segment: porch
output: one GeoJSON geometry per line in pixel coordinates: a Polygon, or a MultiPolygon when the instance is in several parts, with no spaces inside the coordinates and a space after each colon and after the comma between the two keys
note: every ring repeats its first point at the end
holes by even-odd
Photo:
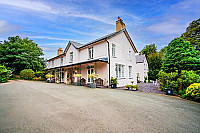
{"type": "Polygon", "coordinates": [[[107,60],[103,59],[105,60],[95,59],[97,60],[90,60],[85,62],[73,64],[65,66],[62,66],[57,68],[53,68],[48,70],[49,74],[50,74],[54,75],[54,79],[53,77],[54,82],[64,83],[72,85],[77,85],[88,86],[92,83],[96,83],[98,88],[107,88],[105,87],[109,86],[108,81],[108,65],[107,60]],[[88,75],[92,74],[93,73],[100,75],[97,79],[92,78],[88,75]],[[78,77],[76,76],[77,74],[78,76],[78,77]]]}

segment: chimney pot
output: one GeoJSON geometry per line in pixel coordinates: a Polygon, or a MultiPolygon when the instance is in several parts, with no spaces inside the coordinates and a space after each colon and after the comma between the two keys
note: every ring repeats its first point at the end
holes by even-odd
{"type": "Polygon", "coordinates": [[[62,47],[61,49],[59,46],[57,53],[57,55],[59,55],[63,53],[62,47]]]}
{"type": "Polygon", "coordinates": [[[118,15],[118,21],[116,21],[116,30],[117,32],[123,29],[125,29],[126,26],[125,25],[123,22],[123,21],[118,15]]]}

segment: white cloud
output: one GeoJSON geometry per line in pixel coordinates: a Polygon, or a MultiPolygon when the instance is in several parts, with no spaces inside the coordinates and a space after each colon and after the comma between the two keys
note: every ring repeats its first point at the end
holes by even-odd
{"type": "Polygon", "coordinates": [[[187,27],[188,24],[187,23],[183,24],[171,22],[166,21],[166,22],[157,23],[148,27],[147,30],[149,30],[157,33],[166,34],[179,34],[184,32],[186,27],[187,27]]]}
{"type": "Polygon", "coordinates": [[[1,0],[0,3],[1,4],[8,5],[21,8],[32,10],[41,12],[54,13],[52,14],[58,13],[58,12],[52,9],[53,8],[49,6],[42,3],[38,1],[22,0],[1,0]]]}
{"type": "Polygon", "coordinates": [[[47,13],[61,15],[71,17],[76,17],[90,19],[100,22],[113,25],[113,22],[109,20],[104,17],[91,14],[84,13],[79,10],[80,9],[72,8],[74,9],[70,8],[69,9],[65,7],[65,8],[58,7],[57,9],[52,7],[53,6],[48,5],[38,1],[22,0],[18,1],[14,0],[1,0],[0,3],[0,4],[12,6],[17,7],[21,10],[26,9],[26,10],[30,10],[45,13],[47,13]]]}
{"type": "Polygon", "coordinates": [[[6,21],[2,20],[0,20],[0,35],[1,35],[14,31],[18,30],[20,27],[8,24],[6,21]]]}
{"type": "MultiPolygon", "coordinates": [[[[27,37],[37,39],[50,40],[56,40],[67,41],[71,40],[76,41],[82,41],[80,40],[76,40],[68,38],[60,38],[47,36],[29,36],[27,37]]],[[[52,45],[53,45],[53,44],[52,43],[52,45]]]]}

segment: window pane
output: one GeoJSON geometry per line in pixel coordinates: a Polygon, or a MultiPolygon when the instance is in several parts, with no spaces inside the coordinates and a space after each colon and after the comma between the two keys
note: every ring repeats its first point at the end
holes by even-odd
{"type": "Polygon", "coordinates": [[[116,73],[116,78],[118,78],[118,66],[117,64],[115,69],[116,73]]]}
{"type": "Polygon", "coordinates": [[[115,57],[115,45],[113,43],[112,48],[112,56],[115,57]]]}
{"type": "Polygon", "coordinates": [[[122,66],[122,77],[124,77],[124,66],[122,66]]]}
{"type": "Polygon", "coordinates": [[[129,66],[129,77],[132,77],[132,66],[129,66]]]}

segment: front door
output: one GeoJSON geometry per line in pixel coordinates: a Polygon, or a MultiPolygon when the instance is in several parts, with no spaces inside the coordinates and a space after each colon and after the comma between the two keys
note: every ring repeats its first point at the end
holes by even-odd
{"type": "Polygon", "coordinates": [[[88,79],[87,83],[93,83],[93,78],[88,77],[88,74],[90,74],[94,73],[94,68],[91,68],[87,70],[87,79],[88,79]]]}

